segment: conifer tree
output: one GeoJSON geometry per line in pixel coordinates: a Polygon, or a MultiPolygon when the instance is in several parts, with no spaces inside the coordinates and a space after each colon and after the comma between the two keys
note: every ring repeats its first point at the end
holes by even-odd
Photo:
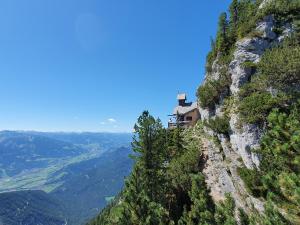
{"type": "Polygon", "coordinates": [[[233,0],[231,4],[229,9],[230,13],[230,24],[234,27],[236,27],[238,22],[238,13],[239,1],[237,0],[233,0]]]}
{"type": "Polygon", "coordinates": [[[190,192],[189,190],[189,195],[192,203],[190,211],[185,210],[183,215],[178,224],[181,225],[207,225],[214,224],[214,205],[211,198],[210,199],[209,193],[206,187],[205,180],[203,176],[204,175],[197,174],[195,175],[191,175],[192,182],[192,186],[190,192]]]}
{"type": "Polygon", "coordinates": [[[151,201],[159,201],[161,196],[160,195],[163,191],[161,187],[164,182],[164,163],[166,159],[166,136],[165,131],[160,120],[153,117],[149,114],[150,113],[146,111],[138,118],[138,122],[135,126],[135,134],[132,145],[134,152],[138,153],[138,159],[137,163],[140,165],[139,168],[141,171],[141,176],[143,180],[145,186],[145,190],[147,195],[151,201]]]}
{"type": "Polygon", "coordinates": [[[228,24],[227,15],[224,11],[220,16],[219,19],[218,27],[217,42],[217,48],[219,52],[226,52],[228,43],[227,44],[228,39],[227,41],[228,24]]]}
{"type": "Polygon", "coordinates": [[[167,142],[169,161],[172,157],[176,156],[181,155],[184,150],[183,144],[182,133],[182,128],[178,127],[180,128],[171,129],[173,130],[168,130],[167,135],[167,142]]]}
{"type": "Polygon", "coordinates": [[[158,225],[169,224],[170,220],[167,211],[160,203],[152,201],[147,194],[147,189],[150,189],[151,187],[146,188],[143,180],[141,174],[142,168],[137,164],[134,168],[131,175],[127,181],[125,190],[123,198],[123,210],[122,215],[120,219],[119,224],[126,225],[158,225]]]}
{"type": "Polygon", "coordinates": [[[236,41],[237,36],[237,32],[239,17],[239,1],[237,0],[233,0],[229,8],[230,15],[230,19],[229,23],[230,27],[230,42],[233,43],[236,41]]]}

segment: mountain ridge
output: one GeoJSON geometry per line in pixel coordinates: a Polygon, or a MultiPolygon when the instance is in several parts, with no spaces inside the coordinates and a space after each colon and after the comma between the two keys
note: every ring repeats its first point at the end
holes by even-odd
{"type": "Polygon", "coordinates": [[[155,119],[146,111],[138,119],[136,127],[136,136],[133,140],[133,150],[138,153],[133,170],[125,182],[125,186],[118,199],[106,208],[93,220],[88,224],[97,225],[127,224],[132,225],[197,225],[201,224],[226,225],[296,225],[300,224],[300,207],[299,203],[300,177],[299,161],[300,155],[299,122],[300,114],[299,94],[300,78],[300,2],[296,0],[258,0],[254,1],[240,0],[232,0],[228,11],[220,15],[216,38],[212,40],[212,48],[207,57],[205,80],[197,90],[197,94],[201,119],[194,128],[180,129],[180,123],[177,129],[164,129],[160,121],[155,119]]]}

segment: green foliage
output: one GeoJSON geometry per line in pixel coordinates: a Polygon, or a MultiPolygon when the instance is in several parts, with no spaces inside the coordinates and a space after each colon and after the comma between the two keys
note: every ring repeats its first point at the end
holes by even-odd
{"type": "Polygon", "coordinates": [[[184,150],[183,141],[183,128],[177,127],[179,128],[173,129],[171,129],[167,130],[167,137],[168,155],[169,159],[170,159],[175,156],[178,155],[182,154],[185,149],[184,150]]]}
{"type": "MultiPolygon", "coordinates": [[[[249,220],[250,223],[248,224],[253,225],[258,225],[256,224],[263,225],[292,225],[292,223],[285,218],[279,211],[278,208],[277,209],[275,205],[269,198],[266,203],[265,206],[265,211],[263,215],[261,215],[257,213],[252,214],[252,215],[249,220]]],[[[272,195],[272,193],[269,194],[272,195]]],[[[297,224],[299,223],[294,223],[297,224]]]]}
{"type": "Polygon", "coordinates": [[[275,109],[270,114],[268,118],[268,123],[269,129],[265,136],[263,137],[262,142],[262,146],[260,152],[263,158],[262,163],[262,171],[269,171],[271,168],[273,172],[278,173],[285,171],[289,172],[294,171],[298,173],[300,172],[300,166],[299,162],[300,158],[300,120],[299,105],[295,104],[289,113],[285,113],[275,109]]]}
{"type": "Polygon", "coordinates": [[[140,168],[141,172],[141,176],[143,180],[145,186],[153,188],[150,189],[146,189],[147,194],[151,200],[155,201],[160,199],[159,186],[164,183],[163,164],[166,159],[166,148],[165,137],[166,133],[159,119],[155,119],[146,111],[138,118],[138,122],[135,126],[135,135],[133,139],[132,146],[133,151],[138,153],[137,164],[140,168]]]}
{"type": "Polygon", "coordinates": [[[263,76],[267,86],[275,88],[280,89],[290,88],[299,84],[300,80],[300,46],[291,46],[287,43],[282,46],[276,48],[272,48],[271,50],[265,52],[261,60],[258,64],[258,69],[260,76],[263,76]]]}
{"type": "Polygon", "coordinates": [[[299,12],[300,10],[300,4],[298,0],[277,0],[271,1],[267,4],[261,9],[259,9],[259,5],[261,4],[262,0],[251,1],[253,0],[233,0],[229,8],[229,20],[226,13],[222,13],[219,18],[219,22],[217,35],[216,40],[211,43],[213,43],[210,51],[207,56],[206,71],[210,73],[213,61],[217,58],[218,53],[221,53],[223,55],[227,55],[229,51],[234,45],[237,39],[243,38],[247,36],[256,37],[261,37],[261,33],[254,31],[257,22],[267,15],[273,15],[277,21],[279,27],[285,22],[293,22],[294,24],[298,24],[300,20],[299,12]]]}
{"type": "Polygon", "coordinates": [[[260,2],[258,1],[245,0],[241,0],[239,3],[239,13],[240,17],[238,22],[237,31],[237,38],[240,39],[248,35],[255,27],[258,19],[257,16],[258,7],[260,2]]]}
{"type": "Polygon", "coordinates": [[[226,52],[229,48],[228,34],[229,24],[227,18],[227,14],[224,12],[220,14],[218,28],[216,43],[216,48],[217,48],[219,52],[226,52]]]}
{"type": "Polygon", "coordinates": [[[214,104],[217,104],[219,100],[219,87],[221,86],[219,82],[214,80],[215,81],[208,81],[203,85],[199,87],[197,94],[198,98],[200,102],[201,107],[205,107],[210,108],[214,106],[214,104]]]}
{"type": "MultiPolygon", "coordinates": [[[[160,224],[199,225],[236,225],[235,214],[237,210],[233,198],[227,194],[225,201],[220,203],[216,207],[211,200],[201,172],[205,160],[202,150],[201,128],[197,127],[192,129],[167,131],[163,128],[160,121],[155,119],[146,112],[139,119],[135,128],[136,134],[133,143],[133,149],[137,154],[133,157],[137,160],[132,173],[128,178],[119,202],[103,213],[104,217],[110,217],[110,220],[104,220],[103,224],[153,225],[160,224]]],[[[300,60],[299,41],[296,36],[278,46],[272,48],[263,55],[259,63],[245,62],[243,68],[255,74],[239,93],[240,103],[237,107],[243,122],[259,124],[264,127],[268,126],[258,153],[261,158],[261,166],[259,170],[250,170],[246,168],[239,168],[238,172],[250,192],[256,197],[268,198],[265,215],[259,215],[249,218],[243,210],[238,209],[241,225],[256,224],[264,225],[287,224],[291,221],[295,224],[299,223],[300,201],[300,167],[300,122],[299,105],[294,104],[299,97],[296,92],[300,79],[300,60]]],[[[262,10],[258,8],[262,0],[233,0],[229,8],[229,16],[225,12],[220,15],[217,34],[216,38],[211,41],[211,51],[207,57],[206,70],[208,74],[212,72],[212,64],[216,59],[219,66],[220,78],[216,80],[209,79],[197,90],[197,95],[201,108],[214,108],[221,98],[229,94],[230,77],[228,73],[229,63],[232,59],[235,43],[238,39],[248,36],[258,36],[262,34],[252,31],[258,21],[268,14],[273,14],[278,21],[278,33],[282,24],[287,21],[295,23],[299,20],[299,10],[297,0],[276,0],[262,10]]],[[[228,135],[229,127],[229,119],[225,111],[224,116],[206,121],[204,125],[219,133],[228,135]]],[[[295,26],[300,32],[300,21],[299,26],[295,26]]]]}
{"type": "Polygon", "coordinates": [[[212,71],[212,65],[217,56],[218,53],[217,50],[215,41],[212,37],[211,39],[211,51],[207,54],[206,61],[206,66],[205,64],[206,71],[207,73],[211,73],[212,71]]]}
{"type": "Polygon", "coordinates": [[[138,164],[134,169],[131,175],[127,181],[123,197],[124,199],[123,207],[125,208],[125,214],[129,221],[133,224],[145,225],[168,224],[167,221],[169,221],[168,214],[167,210],[157,201],[153,201],[149,195],[148,189],[151,189],[150,193],[154,191],[151,187],[147,189],[143,180],[142,170],[142,169],[138,164]]]}
{"type": "Polygon", "coordinates": [[[261,18],[265,15],[274,15],[275,19],[280,22],[290,22],[294,20],[295,18],[299,18],[300,4],[299,0],[273,0],[266,4],[266,5],[262,10],[259,15],[260,19],[261,18]]]}
{"type": "Polygon", "coordinates": [[[265,207],[265,217],[264,215],[262,224],[265,225],[287,225],[292,224],[287,220],[285,219],[279,211],[275,208],[274,204],[270,201],[268,201],[265,207]]]}
{"type": "Polygon", "coordinates": [[[239,214],[240,224],[243,225],[249,225],[250,223],[250,219],[248,215],[247,215],[243,209],[239,208],[238,210],[239,214]]]}
{"type": "Polygon", "coordinates": [[[228,92],[229,88],[229,85],[230,81],[228,76],[224,75],[218,80],[210,80],[208,81],[203,85],[198,88],[197,94],[201,107],[208,108],[212,108],[217,104],[219,103],[220,94],[228,92]]]}
{"type": "Polygon", "coordinates": [[[239,175],[243,180],[246,186],[248,191],[254,196],[257,197],[264,196],[265,194],[265,190],[263,187],[262,182],[260,178],[260,174],[259,171],[255,170],[250,170],[244,167],[240,167],[242,168],[238,168],[238,173],[239,175]]]}
{"type": "Polygon", "coordinates": [[[191,190],[189,191],[189,195],[192,203],[191,205],[191,209],[188,211],[186,210],[181,218],[178,223],[180,225],[197,225],[214,224],[214,205],[211,198],[210,199],[209,193],[206,187],[205,180],[203,175],[196,174],[191,176],[192,185],[191,186],[191,190]]]}
{"type": "Polygon", "coordinates": [[[230,125],[229,123],[230,119],[227,115],[225,115],[221,117],[217,116],[213,119],[210,119],[204,122],[204,125],[208,127],[214,131],[214,132],[219,133],[226,135],[229,135],[230,125]]]}
{"type": "Polygon", "coordinates": [[[216,223],[218,225],[237,225],[237,221],[236,221],[234,216],[235,210],[235,204],[234,200],[231,196],[230,194],[226,194],[226,198],[224,202],[222,202],[217,206],[216,211],[215,217],[216,223]]]}
{"type": "Polygon", "coordinates": [[[244,67],[256,67],[257,73],[252,78],[251,82],[243,86],[239,94],[242,98],[239,105],[238,109],[240,113],[240,117],[243,122],[263,124],[265,121],[270,111],[274,108],[284,109],[299,97],[297,91],[300,81],[300,48],[294,38],[290,38],[281,45],[265,52],[258,64],[248,63],[244,63],[244,67]]]}
{"type": "Polygon", "coordinates": [[[176,157],[171,161],[169,165],[169,169],[168,173],[172,182],[172,184],[174,187],[182,189],[188,191],[191,186],[191,181],[190,174],[198,173],[199,169],[199,164],[201,153],[200,148],[195,146],[187,149],[186,150],[183,154],[178,157],[176,157]]]}
{"type": "MultiPolygon", "coordinates": [[[[249,190],[257,197],[261,196],[266,198],[266,193],[273,193],[270,197],[274,203],[283,208],[289,215],[292,221],[299,221],[300,219],[299,213],[300,209],[300,125],[300,103],[291,106],[287,112],[282,112],[277,109],[273,110],[268,117],[268,130],[262,139],[261,148],[256,151],[260,154],[261,160],[260,171],[254,170],[249,170],[245,168],[240,168],[239,173],[249,190]]],[[[280,214],[270,212],[269,218],[266,219],[266,224],[274,224],[280,214]]]]}
{"type": "Polygon", "coordinates": [[[240,113],[240,119],[244,122],[254,124],[263,124],[265,121],[269,113],[272,109],[277,107],[281,108],[285,107],[285,103],[287,103],[289,99],[289,96],[288,96],[283,93],[277,94],[279,95],[274,97],[268,92],[255,92],[250,95],[246,97],[241,101],[239,106],[238,109],[240,113]]]}

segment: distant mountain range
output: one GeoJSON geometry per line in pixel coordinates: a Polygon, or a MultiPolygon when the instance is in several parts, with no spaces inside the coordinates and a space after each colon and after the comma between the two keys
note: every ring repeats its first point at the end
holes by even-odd
{"type": "Polygon", "coordinates": [[[66,221],[64,213],[64,209],[58,200],[55,199],[46,193],[42,191],[20,191],[18,192],[12,192],[4,193],[0,194],[0,225],[27,225],[31,224],[40,225],[65,225],[67,221],[66,221]]]}
{"type": "Polygon", "coordinates": [[[110,199],[120,191],[123,185],[124,179],[131,171],[132,161],[128,156],[131,152],[130,147],[132,134],[94,133],[50,133],[4,131],[0,133],[0,193],[0,197],[9,198],[12,205],[8,208],[0,203],[0,224],[11,225],[19,224],[30,225],[59,225],[67,222],[72,225],[81,224],[97,214],[106,204],[110,199]],[[16,206],[20,210],[27,201],[29,206],[16,217],[14,215],[16,206]],[[54,201],[58,206],[59,214],[52,208],[54,201]],[[44,205],[37,212],[30,209],[40,208],[34,205],[44,205]],[[19,200],[22,196],[28,199],[25,203],[19,200]],[[46,218],[44,223],[39,222],[40,218],[46,218]]]}

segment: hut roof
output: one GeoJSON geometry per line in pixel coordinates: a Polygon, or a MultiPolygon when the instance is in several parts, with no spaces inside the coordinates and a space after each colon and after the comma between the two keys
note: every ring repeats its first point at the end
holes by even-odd
{"type": "Polygon", "coordinates": [[[194,102],[194,103],[186,105],[187,106],[178,106],[174,108],[173,114],[176,115],[177,113],[181,115],[183,115],[194,110],[198,108],[198,106],[197,102],[194,102]]]}

